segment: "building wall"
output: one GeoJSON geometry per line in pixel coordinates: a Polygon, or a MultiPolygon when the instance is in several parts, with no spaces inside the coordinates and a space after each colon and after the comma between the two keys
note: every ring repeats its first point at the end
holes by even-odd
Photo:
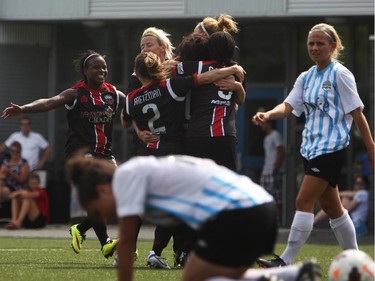
{"type": "Polygon", "coordinates": [[[236,17],[279,17],[302,16],[336,15],[372,15],[374,10],[374,2],[371,0],[331,0],[327,1],[323,0],[232,0],[162,0],[75,0],[30,0],[26,1],[22,0],[2,0],[0,3],[0,20],[79,20],[112,19],[169,18],[193,18],[222,13],[230,14],[236,17]]]}

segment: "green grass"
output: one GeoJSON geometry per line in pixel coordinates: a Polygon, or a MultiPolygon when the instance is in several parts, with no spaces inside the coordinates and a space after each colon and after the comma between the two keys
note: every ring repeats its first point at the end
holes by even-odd
{"type": "MultiPolygon", "coordinates": [[[[42,280],[101,280],[116,280],[117,275],[116,270],[112,267],[113,258],[105,259],[101,254],[98,241],[89,239],[84,242],[84,248],[80,254],[75,254],[70,247],[70,239],[19,238],[0,238],[0,280],[15,280],[19,281],[42,280]]],[[[138,241],[139,258],[135,265],[135,281],[171,281],[179,280],[182,271],[178,269],[166,270],[152,270],[147,267],[145,260],[151,247],[151,241],[138,241]]],[[[315,257],[322,267],[324,275],[323,280],[327,280],[327,273],[329,264],[332,258],[341,251],[339,247],[335,245],[317,245],[307,244],[303,248],[298,257],[297,262],[315,257]]],[[[173,265],[173,254],[170,246],[162,253],[170,265],[173,265]]],[[[374,258],[374,245],[364,245],[359,248],[374,258]]],[[[277,244],[275,252],[279,253],[284,249],[285,245],[281,244],[277,244]]]]}

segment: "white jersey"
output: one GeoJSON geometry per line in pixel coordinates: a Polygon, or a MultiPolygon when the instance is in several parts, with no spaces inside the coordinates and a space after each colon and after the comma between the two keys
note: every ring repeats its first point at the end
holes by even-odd
{"type": "Polygon", "coordinates": [[[302,136],[301,155],[309,160],[321,155],[338,151],[348,147],[350,138],[349,133],[353,119],[349,113],[358,108],[364,109],[364,106],[358,94],[355,79],[353,75],[348,69],[338,62],[335,61],[318,73],[316,66],[311,67],[308,71],[301,73],[288,97],[284,101],[292,106],[294,115],[299,116],[304,112],[306,120],[302,136]]]}
{"type": "Polygon", "coordinates": [[[212,160],[183,156],[170,156],[158,158],[152,156],[136,157],[118,167],[114,175],[112,187],[116,200],[118,218],[137,215],[156,224],[171,225],[177,220],[182,221],[197,230],[203,223],[223,210],[229,210],[254,207],[269,202],[273,202],[273,197],[260,186],[252,182],[248,177],[240,175],[222,166],[215,164],[212,160]]]}
{"type": "MultiPolygon", "coordinates": [[[[277,158],[277,149],[282,146],[283,146],[282,138],[279,132],[275,130],[273,130],[273,131],[265,136],[263,144],[264,149],[265,153],[265,158],[262,173],[262,175],[272,175],[274,170],[275,163],[277,158]]],[[[283,167],[281,167],[281,172],[283,171],[283,167]]]]}
{"type": "Polygon", "coordinates": [[[9,148],[14,141],[18,141],[21,145],[22,149],[21,154],[22,158],[26,159],[28,163],[30,170],[31,171],[35,169],[39,161],[39,155],[41,151],[47,148],[49,144],[45,138],[41,134],[31,131],[28,136],[23,135],[22,132],[15,132],[11,134],[5,142],[5,145],[9,148]]]}

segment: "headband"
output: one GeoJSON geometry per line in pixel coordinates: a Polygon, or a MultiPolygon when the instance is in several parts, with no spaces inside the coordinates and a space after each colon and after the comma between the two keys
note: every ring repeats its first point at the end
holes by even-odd
{"type": "Polygon", "coordinates": [[[211,35],[209,34],[204,26],[203,22],[201,22],[198,24],[199,26],[208,37],[211,35]]]}
{"type": "Polygon", "coordinates": [[[94,56],[98,56],[98,54],[96,53],[92,53],[94,54],[91,54],[85,58],[84,62],[83,63],[83,68],[85,68],[85,65],[88,60],[89,59],[94,56]]]}

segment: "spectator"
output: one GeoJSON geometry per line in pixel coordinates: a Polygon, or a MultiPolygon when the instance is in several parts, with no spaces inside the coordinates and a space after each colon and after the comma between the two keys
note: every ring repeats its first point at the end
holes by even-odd
{"type": "MultiPolygon", "coordinates": [[[[368,192],[369,183],[368,178],[364,175],[360,175],[355,178],[353,190],[346,190],[340,192],[340,196],[342,203],[344,207],[349,213],[353,221],[355,228],[357,238],[363,236],[368,233],[367,222],[369,206],[369,190],[368,192]]],[[[315,225],[325,218],[328,218],[328,215],[323,211],[325,210],[321,210],[315,215],[314,222],[315,225]]]]}
{"type": "Polygon", "coordinates": [[[10,146],[10,158],[5,159],[2,164],[0,170],[0,180],[2,183],[0,186],[0,202],[10,201],[11,197],[11,193],[24,188],[26,182],[29,175],[29,167],[26,160],[21,157],[22,148],[20,142],[14,141],[10,146]]]}
{"type": "Polygon", "coordinates": [[[266,134],[263,143],[264,150],[265,154],[265,158],[263,167],[260,179],[260,185],[264,187],[274,198],[276,204],[278,216],[280,217],[282,209],[282,197],[283,175],[283,165],[285,154],[285,150],[280,133],[276,129],[276,121],[268,121],[262,124],[262,129],[266,134]]]}
{"type": "Polygon", "coordinates": [[[12,230],[18,229],[22,226],[26,228],[42,228],[48,223],[49,211],[48,206],[49,208],[48,198],[46,190],[40,187],[40,177],[36,174],[31,174],[28,180],[28,188],[15,191],[11,194],[12,202],[12,215],[11,220],[6,226],[7,229],[12,230]]]}
{"type": "Polygon", "coordinates": [[[5,141],[0,147],[0,150],[4,150],[6,146],[8,149],[14,141],[18,141],[22,146],[22,158],[26,159],[28,163],[30,171],[43,169],[51,153],[51,148],[48,142],[42,135],[31,130],[32,128],[32,123],[29,117],[24,116],[20,118],[20,131],[12,133],[5,141]]]}

